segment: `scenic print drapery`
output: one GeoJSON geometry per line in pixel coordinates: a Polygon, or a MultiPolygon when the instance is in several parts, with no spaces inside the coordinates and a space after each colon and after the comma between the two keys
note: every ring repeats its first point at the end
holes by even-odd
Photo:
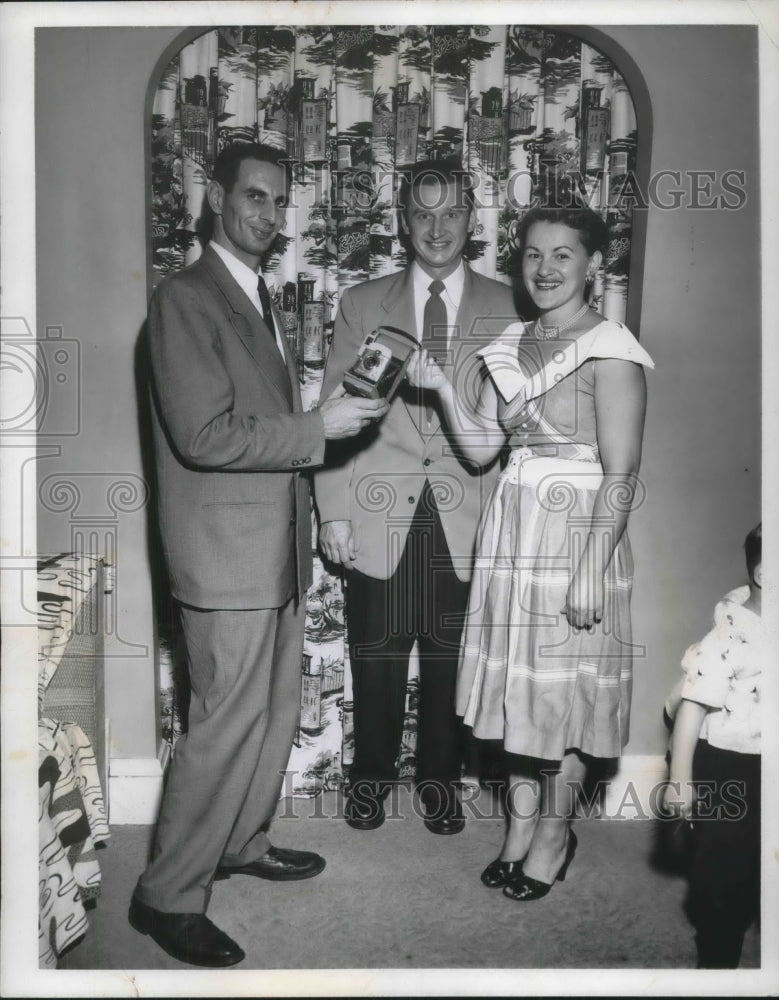
{"type": "MultiPolygon", "coordinates": [[[[224,27],[205,33],[182,49],[162,74],[155,97],[151,125],[152,187],[151,217],[152,283],[200,256],[205,191],[216,153],[230,141],[261,141],[285,151],[293,165],[293,182],[286,224],[262,268],[289,340],[297,353],[304,406],[316,404],[340,294],[351,285],[398,270],[408,263],[407,248],[399,237],[395,197],[403,168],[423,159],[459,155],[476,180],[477,224],[464,254],[477,271],[510,283],[515,269],[515,231],[524,210],[545,191],[574,191],[607,219],[609,245],[589,301],[609,319],[625,320],[631,237],[631,213],[615,196],[634,169],[637,137],[634,107],[623,78],[609,59],[574,36],[539,26],[440,26],[224,27]]],[[[345,638],[342,578],[326,571],[315,553],[315,581],[308,595],[301,717],[285,791],[305,795],[341,785],[351,760],[351,686],[345,638]]],[[[163,732],[173,744],[182,724],[174,679],[181,669],[180,643],[170,619],[161,622],[163,732]]],[[[412,663],[408,688],[407,721],[399,765],[401,778],[414,774],[416,674],[412,663]]]]}

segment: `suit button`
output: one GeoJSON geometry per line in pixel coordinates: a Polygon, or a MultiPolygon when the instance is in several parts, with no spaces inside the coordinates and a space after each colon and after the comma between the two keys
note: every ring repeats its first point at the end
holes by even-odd
{"type": "Polygon", "coordinates": [[[304,463],[307,464],[310,462],[310,456],[304,459],[304,463]]]}
{"type": "Polygon", "coordinates": [[[426,467],[431,465],[433,461],[429,458],[425,458],[422,464],[426,467]]]}
{"type": "Polygon", "coordinates": [[[289,518],[289,524],[293,527],[296,523],[296,518],[297,517],[293,516],[289,518]]]}
{"type": "Polygon", "coordinates": [[[408,501],[411,505],[412,504],[415,502],[415,498],[413,496],[409,496],[408,501]]]}

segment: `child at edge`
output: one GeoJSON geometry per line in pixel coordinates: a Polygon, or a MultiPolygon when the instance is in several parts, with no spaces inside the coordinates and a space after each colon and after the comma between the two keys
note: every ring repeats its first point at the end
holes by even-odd
{"type": "Polygon", "coordinates": [[[760,699],[762,662],[764,654],[761,617],[761,524],[751,531],[744,542],[749,583],[728,593],[716,606],[712,631],[685,652],[682,662],[683,676],[666,703],[666,713],[673,721],[669,783],[664,794],[666,812],[694,821],[694,848],[687,908],[696,932],[697,968],[736,968],[740,960],[745,932],[753,919],[760,916],[760,699]]]}

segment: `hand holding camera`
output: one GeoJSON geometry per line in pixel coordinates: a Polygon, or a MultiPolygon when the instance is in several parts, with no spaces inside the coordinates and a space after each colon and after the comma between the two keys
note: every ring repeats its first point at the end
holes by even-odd
{"type": "Polygon", "coordinates": [[[344,375],[343,386],[348,393],[355,396],[373,399],[380,398],[391,400],[405,375],[407,366],[417,346],[416,339],[402,330],[390,327],[380,327],[367,337],[360,348],[354,362],[344,375]]]}
{"type": "Polygon", "coordinates": [[[319,408],[324,424],[326,439],[339,439],[353,437],[371,423],[383,417],[389,408],[388,402],[383,398],[370,399],[349,395],[342,386],[338,386],[328,398],[319,408]]]}

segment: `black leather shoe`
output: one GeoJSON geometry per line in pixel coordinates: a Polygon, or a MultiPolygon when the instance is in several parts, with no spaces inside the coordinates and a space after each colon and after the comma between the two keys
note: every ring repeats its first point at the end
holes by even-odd
{"type": "Polygon", "coordinates": [[[444,802],[423,795],[422,800],[424,812],[424,825],[430,832],[440,835],[451,835],[459,833],[464,829],[465,822],[460,801],[455,792],[451,791],[444,802]]]}
{"type": "Polygon", "coordinates": [[[499,858],[489,864],[484,870],[481,875],[481,880],[483,884],[491,888],[498,888],[506,885],[515,880],[519,875],[524,858],[516,861],[504,861],[499,858]]]}
{"type": "Polygon", "coordinates": [[[465,816],[459,815],[448,814],[437,818],[424,820],[424,825],[430,832],[440,835],[451,835],[459,833],[465,828],[465,816]]]}
{"type": "Polygon", "coordinates": [[[249,875],[273,881],[286,881],[307,879],[317,875],[325,868],[326,860],[315,853],[270,847],[264,856],[254,861],[240,866],[219,865],[214,876],[215,880],[223,880],[237,874],[249,875]]]}
{"type": "Polygon", "coordinates": [[[351,795],[346,804],[345,813],[346,823],[352,828],[364,831],[368,831],[376,829],[384,823],[386,817],[383,798],[380,796],[363,792],[358,792],[351,795]]]}
{"type": "Polygon", "coordinates": [[[178,960],[190,964],[204,967],[217,968],[232,966],[245,959],[245,952],[226,934],[217,928],[203,913],[170,913],[157,910],[142,903],[133,897],[129,908],[128,919],[133,928],[144,935],[148,934],[167,953],[178,960]]]}

